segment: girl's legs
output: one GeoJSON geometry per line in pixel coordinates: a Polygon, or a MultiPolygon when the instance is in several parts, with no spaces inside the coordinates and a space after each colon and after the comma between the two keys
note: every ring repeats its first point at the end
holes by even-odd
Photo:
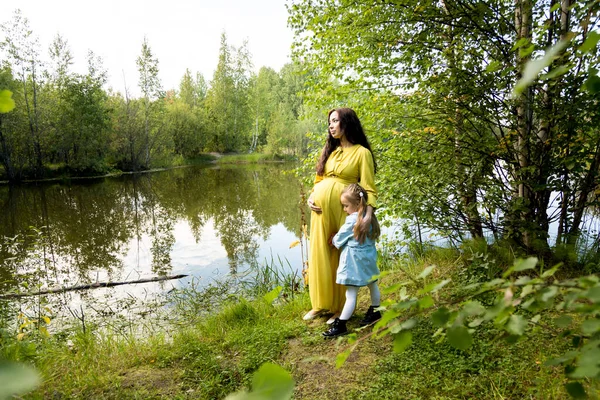
{"type": "Polygon", "coordinates": [[[346,286],[346,300],[343,308],[338,318],[334,316],[330,328],[322,334],[327,338],[331,338],[348,333],[346,325],[347,321],[351,318],[356,306],[359,287],[351,286],[346,286]]]}
{"type": "Polygon", "coordinates": [[[346,300],[339,319],[346,321],[350,319],[354,311],[356,306],[359,287],[351,286],[346,286],[346,300]]]}
{"type": "Polygon", "coordinates": [[[372,306],[378,307],[380,304],[380,292],[376,281],[375,281],[367,285],[370,291],[371,303],[372,306]]]}
{"type": "Polygon", "coordinates": [[[380,304],[380,292],[378,286],[376,282],[373,282],[367,285],[370,291],[371,301],[371,305],[366,313],[364,318],[360,322],[361,326],[369,325],[380,319],[381,319],[381,312],[375,310],[380,304]]]}

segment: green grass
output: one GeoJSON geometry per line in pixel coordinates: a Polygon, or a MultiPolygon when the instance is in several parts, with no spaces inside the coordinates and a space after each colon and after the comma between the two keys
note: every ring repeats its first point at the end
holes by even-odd
{"type": "MultiPolygon", "coordinates": [[[[265,267],[255,271],[259,286],[251,290],[243,286],[217,285],[201,290],[193,286],[172,294],[169,311],[175,322],[167,328],[158,328],[142,338],[90,328],[84,333],[79,329],[44,337],[34,334],[19,342],[15,335],[5,330],[1,332],[0,355],[4,358],[33,364],[43,376],[43,385],[23,398],[166,399],[223,399],[230,393],[249,387],[254,372],[265,362],[277,363],[290,371],[295,380],[295,399],[559,399],[568,398],[564,389],[565,377],[562,369],[543,365],[545,361],[568,350],[570,343],[541,329],[533,330],[525,339],[510,345],[491,324],[474,331],[474,345],[467,351],[456,350],[434,333],[436,329],[424,315],[412,331],[413,343],[402,353],[394,354],[391,337],[375,338],[370,336],[370,328],[358,331],[358,345],[341,368],[335,368],[335,357],[349,346],[346,340],[324,340],[321,335],[325,327],[325,317],[306,322],[300,317],[311,307],[307,293],[282,296],[270,305],[261,296],[286,280],[274,268],[265,267]]],[[[418,275],[428,265],[436,264],[435,278],[469,279],[461,271],[473,269],[473,274],[481,273],[484,256],[480,248],[474,252],[432,251],[420,258],[394,260],[387,263],[389,274],[379,282],[382,288],[418,275]]],[[[354,330],[369,305],[368,290],[360,291],[358,307],[348,327],[354,330]]],[[[448,291],[440,294],[441,299],[454,295],[450,285],[448,291]]],[[[541,323],[551,324],[553,315],[546,315],[541,323]]],[[[416,288],[408,285],[408,293],[413,295],[416,288]]],[[[491,253],[486,262],[497,259],[491,253]]],[[[388,299],[397,295],[386,294],[388,299]]]]}

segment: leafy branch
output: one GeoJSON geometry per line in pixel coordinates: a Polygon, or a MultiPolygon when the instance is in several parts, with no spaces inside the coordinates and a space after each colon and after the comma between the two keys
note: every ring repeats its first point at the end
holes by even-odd
{"type": "MultiPolygon", "coordinates": [[[[565,386],[568,393],[574,398],[586,398],[584,383],[588,380],[600,377],[600,279],[595,275],[563,280],[556,279],[555,275],[561,264],[534,274],[538,262],[537,258],[519,259],[498,278],[461,287],[467,294],[444,301],[435,302],[434,295],[450,283],[450,279],[428,282],[426,278],[435,270],[434,266],[427,267],[419,276],[383,289],[386,294],[397,293],[400,301],[389,301],[382,306],[382,319],[376,323],[371,333],[361,338],[392,336],[394,352],[403,352],[412,342],[411,329],[417,325],[419,316],[428,316],[437,329],[433,336],[444,336],[450,345],[462,351],[468,350],[473,345],[473,333],[485,323],[493,323],[494,327],[504,332],[508,342],[513,343],[525,336],[530,327],[539,327],[552,331],[557,340],[569,340],[575,345],[573,350],[546,362],[547,366],[563,365],[568,382],[565,386]],[[544,313],[558,314],[552,326],[539,323],[544,313]],[[416,296],[407,295],[407,286],[419,285],[416,296]],[[477,300],[495,293],[494,299],[486,305],[477,300]],[[527,275],[516,275],[527,271],[527,275]]],[[[348,346],[338,356],[336,364],[339,368],[359,341],[354,333],[348,339],[348,346]]]]}

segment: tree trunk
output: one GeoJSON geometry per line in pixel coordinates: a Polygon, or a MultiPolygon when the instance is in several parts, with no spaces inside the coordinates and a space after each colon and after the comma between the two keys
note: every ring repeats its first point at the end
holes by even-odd
{"type": "MultiPolygon", "coordinates": [[[[527,249],[532,249],[534,240],[531,223],[534,219],[532,192],[529,185],[531,181],[530,164],[530,138],[532,130],[532,91],[529,86],[515,101],[517,141],[515,145],[516,156],[515,175],[516,183],[515,192],[517,213],[514,217],[516,221],[517,235],[527,249]]],[[[532,5],[531,0],[515,0],[515,26],[517,34],[516,41],[523,39],[532,40],[532,5]]],[[[529,60],[529,55],[522,56],[518,50],[516,57],[516,80],[521,79],[525,66],[529,60]]]]}
{"type": "MultiPolygon", "coordinates": [[[[454,122],[454,141],[456,172],[458,190],[461,201],[461,208],[464,212],[466,225],[472,237],[477,238],[483,237],[483,230],[481,218],[477,205],[478,205],[475,185],[473,179],[473,172],[467,170],[463,161],[463,150],[462,135],[464,135],[464,118],[458,103],[458,93],[460,86],[456,77],[458,70],[455,40],[461,40],[455,38],[452,25],[453,24],[449,24],[444,37],[446,41],[446,45],[451,51],[446,52],[451,78],[451,82],[453,89],[453,102],[455,103],[454,122]]],[[[451,19],[450,12],[446,6],[445,2],[442,2],[447,16],[451,19]]]]}
{"type": "Polygon", "coordinates": [[[0,114],[0,132],[1,162],[4,167],[7,177],[7,179],[11,182],[15,180],[16,176],[15,172],[14,167],[11,160],[11,150],[9,145],[7,142],[5,137],[3,133],[2,126],[3,118],[0,114]]]}

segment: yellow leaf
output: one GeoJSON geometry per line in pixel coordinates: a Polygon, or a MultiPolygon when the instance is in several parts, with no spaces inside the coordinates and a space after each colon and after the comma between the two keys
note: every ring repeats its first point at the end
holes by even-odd
{"type": "Polygon", "coordinates": [[[44,328],[43,326],[39,328],[40,333],[44,335],[45,337],[49,337],[50,335],[48,331],[45,327],[44,328]]]}
{"type": "Polygon", "coordinates": [[[17,340],[20,341],[25,337],[26,333],[19,333],[17,336],[17,340]]]}
{"type": "Polygon", "coordinates": [[[292,242],[289,247],[290,249],[295,247],[299,245],[301,243],[299,242],[301,241],[297,240],[293,242],[292,242]]]}
{"type": "Polygon", "coordinates": [[[0,113],[7,113],[11,111],[15,108],[15,103],[13,99],[12,98],[12,92],[8,90],[1,90],[0,93],[0,113]]]}
{"type": "Polygon", "coordinates": [[[46,324],[50,324],[51,320],[50,318],[46,316],[42,316],[42,318],[46,324]]]}

